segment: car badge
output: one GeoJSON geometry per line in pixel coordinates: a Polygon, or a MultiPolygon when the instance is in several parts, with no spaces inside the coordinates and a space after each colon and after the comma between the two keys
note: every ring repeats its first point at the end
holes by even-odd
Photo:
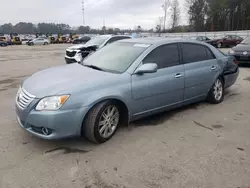
{"type": "Polygon", "coordinates": [[[246,51],[242,53],[244,54],[242,55],[247,55],[249,53],[246,51]]]}

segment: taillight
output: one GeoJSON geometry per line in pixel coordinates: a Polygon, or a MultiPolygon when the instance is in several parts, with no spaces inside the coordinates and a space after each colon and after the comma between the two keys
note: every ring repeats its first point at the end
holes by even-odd
{"type": "Polygon", "coordinates": [[[238,62],[235,58],[233,61],[235,65],[238,65],[238,62]]]}

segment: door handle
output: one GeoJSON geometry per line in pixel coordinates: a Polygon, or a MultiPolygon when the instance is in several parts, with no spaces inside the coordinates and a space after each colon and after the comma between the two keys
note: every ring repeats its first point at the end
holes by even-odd
{"type": "Polygon", "coordinates": [[[175,76],[175,78],[181,78],[182,76],[182,74],[181,73],[177,73],[175,76]]]}
{"type": "Polygon", "coordinates": [[[217,68],[217,66],[213,66],[212,65],[211,70],[216,70],[217,68]]]}

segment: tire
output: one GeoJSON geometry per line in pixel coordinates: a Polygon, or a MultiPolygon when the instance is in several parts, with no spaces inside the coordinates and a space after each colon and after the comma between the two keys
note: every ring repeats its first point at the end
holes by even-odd
{"type": "Polygon", "coordinates": [[[209,92],[207,98],[208,102],[210,102],[212,104],[217,104],[221,103],[224,99],[225,92],[224,91],[224,85],[223,81],[220,77],[218,78],[217,78],[209,92]]]}
{"type": "Polygon", "coordinates": [[[217,48],[222,48],[222,43],[218,43],[217,46],[217,48]]]}
{"type": "Polygon", "coordinates": [[[44,45],[48,45],[47,41],[46,43],[45,41],[44,45]]]}
{"type": "Polygon", "coordinates": [[[111,101],[106,101],[98,104],[91,109],[83,123],[82,130],[83,134],[89,141],[100,144],[105,142],[112,138],[112,137],[115,133],[121,121],[120,122],[121,117],[120,110],[116,104],[111,101]],[[112,121],[113,125],[109,123],[111,123],[112,121]],[[103,117],[106,116],[106,118],[103,117]],[[113,117],[112,115],[113,112],[113,117]]]}
{"type": "Polygon", "coordinates": [[[31,44],[30,42],[30,46],[34,46],[34,45],[33,41],[31,44]]]}

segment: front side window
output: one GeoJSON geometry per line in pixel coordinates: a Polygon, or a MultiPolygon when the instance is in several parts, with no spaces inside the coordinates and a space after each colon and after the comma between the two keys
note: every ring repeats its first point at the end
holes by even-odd
{"type": "MultiPolygon", "coordinates": [[[[202,45],[185,43],[183,44],[181,44],[182,53],[183,57],[183,62],[186,63],[190,63],[202,61],[208,60],[208,49],[202,45]]],[[[212,55],[211,53],[210,55],[212,55]]]]}
{"type": "Polygon", "coordinates": [[[151,44],[140,44],[129,42],[116,42],[118,43],[113,43],[103,48],[102,48],[86,58],[83,62],[82,64],[88,66],[94,66],[105,71],[120,73],[122,73],[126,71],[133,63],[150,45],[151,44]]]}
{"type": "Polygon", "coordinates": [[[143,61],[143,64],[150,63],[155,63],[158,65],[158,69],[179,65],[179,54],[178,45],[176,44],[167,44],[169,45],[165,45],[158,47],[151,52],[143,61]]]}

